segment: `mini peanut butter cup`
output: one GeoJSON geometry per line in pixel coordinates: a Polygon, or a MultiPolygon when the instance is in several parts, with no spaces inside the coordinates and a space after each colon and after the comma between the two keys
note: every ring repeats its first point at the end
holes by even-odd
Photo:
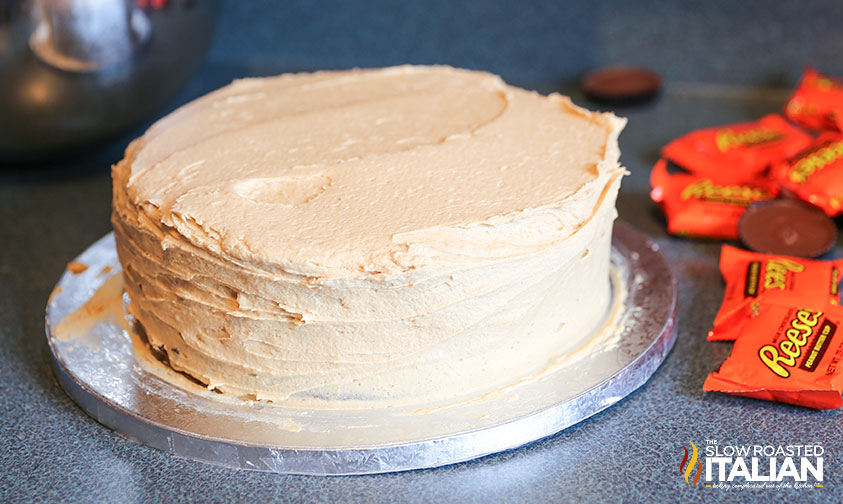
{"type": "Polygon", "coordinates": [[[661,89],[661,79],[659,75],[645,68],[621,66],[612,66],[593,71],[585,75],[581,81],[581,88],[592,100],[613,104],[629,104],[642,103],[655,97],[661,89]]]}
{"type": "Polygon", "coordinates": [[[787,199],[783,199],[752,204],[742,216],[739,225],[739,233],[741,240],[746,247],[757,252],[804,257],[817,257],[829,251],[837,241],[837,229],[835,223],[821,211],[798,201],[787,199]]]}

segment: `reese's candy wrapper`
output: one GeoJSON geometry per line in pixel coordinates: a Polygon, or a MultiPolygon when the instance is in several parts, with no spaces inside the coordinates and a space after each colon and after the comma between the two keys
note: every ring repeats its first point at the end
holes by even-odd
{"type": "Polygon", "coordinates": [[[786,103],[784,111],[786,116],[792,120],[810,129],[821,130],[843,131],[843,80],[829,77],[809,68],[804,74],[793,94],[786,103]]]}
{"type": "Polygon", "coordinates": [[[777,401],[821,409],[838,408],[843,406],[843,343],[843,308],[835,305],[827,305],[818,309],[778,305],[761,305],[758,313],[745,324],[728,358],[716,372],[710,374],[703,385],[703,391],[717,391],[771,401],[777,401]]]}
{"type": "Polygon", "coordinates": [[[662,155],[691,172],[725,181],[741,181],[755,179],[766,171],[772,163],[785,159],[801,151],[812,142],[811,136],[789,123],[779,115],[770,114],[757,121],[736,124],[694,131],[668,143],[662,150],[662,155]]]}
{"type": "Polygon", "coordinates": [[[752,315],[763,304],[790,306],[797,304],[806,307],[815,308],[839,304],[839,290],[840,272],[843,261],[824,261],[779,255],[765,254],[747,251],[724,244],[721,250],[720,269],[726,284],[723,301],[714,321],[714,327],[708,334],[708,340],[735,340],[752,315]]]}
{"type": "Polygon", "coordinates": [[[736,239],[738,235],[738,224],[748,205],[776,197],[779,190],[777,185],[769,180],[760,178],[750,181],[737,183],[733,182],[721,183],[707,176],[683,173],[670,174],[667,170],[667,160],[661,159],[656,164],[651,173],[651,198],[662,207],[667,219],[669,232],[674,234],[726,239],[736,239]]]}
{"type": "Polygon", "coordinates": [[[801,199],[821,209],[831,217],[843,212],[843,135],[835,133],[826,133],[818,138],[811,146],[792,157],[776,164],[770,172],[773,178],[801,199]]]}

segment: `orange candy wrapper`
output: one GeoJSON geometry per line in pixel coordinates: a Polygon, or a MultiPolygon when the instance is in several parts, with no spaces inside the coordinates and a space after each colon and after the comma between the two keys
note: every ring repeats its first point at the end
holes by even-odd
{"type": "Polygon", "coordinates": [[[843,307],[832,305],[808,309],[782,305],[760,305],[758,313],[744,325],[730,355],[717,372],[710,373],[703,386],[703,391],[717,391],[771,401],[777,401],[820,409],[838,408],[843,406],[843,330],[843,307]]]}
{"type": "Polygon", "coordinates": [[[717,183],[709,177],[685,173],[669,174],[667,170],[667,161],[662,159],[657,162],[652,171],[650,180],[652,188],[650,195],[653,201],[660,205],[666,216],[668,223],[668,231],[672,234],[698,236],[713,238],[732,239],[738,238],[738,222],[749,204],[775,198],[779,191],[777,184],[764,178],[742,183],[717,183]]]}
{"type": "Polygon", "coordinates": [[[720,261],[720,269],[726,284],[723,302],[715,318],[713,328],[708,334],[708,340],[716,341],[735,340],[743,331],[751,316],[758,311],[760,305],[791,306],[795,304],[810,308],[820,308],[830,305],[839,305],[839,294],[838,287],[843,260],[825,261],[750,252],[723,244],[720,261]]]}
{"type": "Polygon", "coordinates": [[[830,217],[843,212],[843,135],[835,133],[827,133],[822,135],[808,148],[787,160],[777,163],[770,172],[774,179],[801,199],[820,208],[830,217]]]}
{"type": "Polygon", "coordinates": [[[799,84],[785,106],[784,113],[790,119],[808,128],[818,130],[829,130],[843,132],[843,80],[829,77],[810,69],[804,73],[799,84]]]}
{"type": "Polygon", "coordinates": [[[725,182],[751,181],[764,173],[773,163],[790,157],[807,147],[812,141],[812,137],[776,114],[770,114],[757,121],[743,123],[694,131],[672,141],[661,150],[663,156],[695,174],[706,176],[725,182]]]}

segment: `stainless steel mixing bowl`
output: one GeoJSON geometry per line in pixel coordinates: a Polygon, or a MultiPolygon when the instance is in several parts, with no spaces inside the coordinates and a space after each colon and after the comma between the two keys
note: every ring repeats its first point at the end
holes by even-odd
{"type": "Polygon", "coordinates": [[[219,5],[219,0],[0,0],[0,163],[43,159],[82,149],[126,130],[152,115],[177,93],[199,66],[209,46],[219,5]]]}

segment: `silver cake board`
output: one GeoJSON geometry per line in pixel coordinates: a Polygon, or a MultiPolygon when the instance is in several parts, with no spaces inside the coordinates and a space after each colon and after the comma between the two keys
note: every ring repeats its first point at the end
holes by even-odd
{"type": "Polygon", "coordinates": [[[293,408],[262,402],[243,403],[203,389],[153,359],[140,359],[138,338],[129,331],[125,314],[104,315],[84,325],[71,339],[57,337],[55,327],[69,315],[79,312],[120,269],[112,233],[101,238],[74,260],[88,269],[63,274],[46,308],[46,333],[59,383],[74,401],[93,418],[127,437],[174,455],[228,467],[280,473],[331,475],[379,473],[435,467],[465,461],[520,446],[558,432],[613,405],[643,385],[664,360],[675,343],[677,285],[668,265],[654,243],[623,223],[614,224],[612,267],[621,277],[617,328],[585,345],[573,358],[566,358],[540,377],[476,400],[465,401],[445,407],[426,406],[359,410],[328,410],[293,408]]]}

